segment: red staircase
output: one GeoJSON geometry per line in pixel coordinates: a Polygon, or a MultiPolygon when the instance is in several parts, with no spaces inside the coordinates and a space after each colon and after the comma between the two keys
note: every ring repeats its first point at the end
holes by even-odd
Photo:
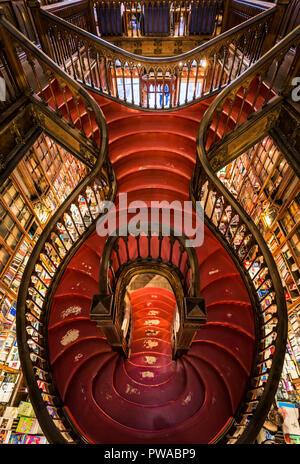
{"type": "MultiPolygon", "coordinates": [[[[233,416],[244,395],[251,368],[254,351],[254,324],[252,308],[246,288],[238,271],[228,254],[206,226],[204,244],[196,250],[200,268],[201,295],[207,302],[207,323],[197,333],[188,354],[175,361],[171,360],[171,325],[176,301],[172,292],[161,288],[145,287],[130,294],[133,316],[133,332],[131,356],[127,360],[112,351],[101,331],[89,317],[92,296],[97,293],[100,261],[105,239],[93,233],[70,262],[57,288],[51,309],[48,330],[49,355],[55,382],[64,404],[77,427],[91,443],[208,443],[216,440],[233,416]]],[[[128,200],[159,201],[188,200],[190,183],[196,156],[196,134],[201,118],[210,102],[206,101],[175,112],[153,113],[134,110],[103,98],[96,96],[107,120],[109,131],[109,155],[117,175],[118,193],[128,192],[128,200]]]]}

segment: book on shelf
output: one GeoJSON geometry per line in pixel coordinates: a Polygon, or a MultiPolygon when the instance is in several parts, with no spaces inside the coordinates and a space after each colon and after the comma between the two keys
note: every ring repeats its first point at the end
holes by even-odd
{"type": "Polygon", "coordinates": [[[0,429],[3,430],[11,430],[13,422],[14,419],[12,418],[1,417],[0,420],[0,429]]]}
{"type": "Polygon", "coordinates": [[[9,403],[9,402],[15,386],[15,383],[13,382],[2,382],[1,386],[0,387],[0,403],[9,403]]]}
{"type": "Polygon", "coordinates": [[[18,415],[21,416],[31,417],[35,417],[35,413],[32,404],[29,402],[21,401],[18,407],[18,415]]]}
{"type": "Polygon", "coordinates": [[[286,434],[285,435],[285,442],[288,444],[295,444],[299,445],[300,443],[300,435],[286,434]]]}
{"type": "Polygon", "coordinates": [[[47,444],[47,442],[46,438],[42,435],[34,435],[22,433],[10,433],[10,435],[6,441],[2,443],[15,444],[47,444]]]}
{"type": "Polygon", "coordinates": [[[296,263],[294,262],[292,263],[291,264],[291,268],[292,272],[299,272],[299,269],[296,263]]]}
{"type": "Polygon", "coordinates": [[[24,444],[47,444],[47,442],[46,437],[45,437],[41,435],[34,435],[26,434],[24,444]]]}
{"type": "Polygon", "coordinates": [[[12,361],[7,362],[7,365],[11,368],[17,370],[21,369],[20,368],[20,360],[15,359],[12,361]]]}
{"type": "Polygon", "coordinates": [[[14,322],[16,315],[16,302],[14,302],[12,306],[10,308],[6,316],[6,321],[14,322]]]}
{"type": "Polygon", "coordinates": [[[3,416],[4,418],[13,419],[17,418],[18,414],[18,408],[16,407],[7,406],[5,409],[3,416]]]}
{"type": "Polygon", "coordinates": [[[24,261],[26,257],[28,251],[29,245],[26,240],[23,240],[18,249],[12,261],[7,269],[3,279],[4,283],[8,286],[11,287],[14,282],[13,289],[14,290],[19,287],[22,277],[24,270],[24,261]]]}

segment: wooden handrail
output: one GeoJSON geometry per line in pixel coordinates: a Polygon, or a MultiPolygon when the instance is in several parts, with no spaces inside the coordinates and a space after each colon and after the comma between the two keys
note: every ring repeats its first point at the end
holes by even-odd
{"type": "MultiPolygon", "coordinates": [[[[62,2],[54,3],[43,6],[42,5],[42,9],[49,12],[54,14],[59,17],[64,19],[70,23],[74,24],[82,29],[90,32],[97,35],[96,26],[94,16],[92,9],[91,0],[68,0],[62,2]]],[[[29,0],[27,4],[31,7],[33,7],[37,4],[35,0],[29,0]]]]}
{"type": "Polygon", "coordinates": [[[211,104],[204,115],[198,130],[198,140],[204,140],[206,152],[210,152],[222,143],[236,131],[237,131],[246,120],[241,115],[241,110],[238,118],[233,121],[231,112],[235,102],[239,101],[240,108],[244,109],[244,105],[248,105],[247,118],[254,117],[257,112],[263,109],[274,100],[279,97],[289,95],[292,89],[292,77],[297,76],[300,68],[299,60],[300,54],[300,26],[298,26],[274,47],[270,50],[259,60],[243,73],[230,85],[223,89],[218,96],[211,104]],[[296,52],[286,64],[285,60],[288,52],[292,46],[295,46],[296,52]],[[227,110],[223,112],[227,117],[222,127],[218,122],[221,114],[226,106],[227,110]],[[266,91],[262,98],[260,94],[264,87],[266,91]],[[212,138],[208,137],[209,129],[211,132],[212,138]],[[257,88],[254,95],[253,88],[257,88]]]}
{"type": "Polygon", "coordinates": [[[219,36],[212,39],[208,42],[201,45],[188,52],[176,56],[164,57],[146,57],[129,52],[118,47],[99,37],[93,37],[93,35],[87,31],[81,31],[74,25],[65,21],[62,18],[56,17],[54,19],[54,15],[41,8],[40,10],[40,14],[46,17],[52,24],[57,23],[64,27],[67,27],[67,30],[72,31],[89,40],[94,39],[98,43],[102,45],[102,47],[115,53],[119,53],[127,59],[131,59],[140,62],[148,63],[153,65],[162,64],[166,62],[175,63],[182,61],[194,59],[196,54],[212,48],[220,42],[223,44],[230,39],[234,38],[238,33],[243,32],[258,23],[263,19],[266,19],[273,16],[277,9],[275,4],[273,7],[260,13],[254,17],[237,26],[232,30],[227,31],[219,36]]]}
{"type": "Polygon", "coordinates": [[[170,226],[170,235],[166,235],[161,224],[147,223],[149,224],[142,224],[141,229],[149,231],[143,236],[147,243],[147,253],[144,257],[140,255],[140,247],[139,242],[142,238],[142,231],[138,236],[130,235],[132,238],[132,257],[127,249],[128,235],[121,235],[118,228],[115,232],[108,240],[103,251],[99,275],[99,293],[105,293],[108,289],[108,273],[112,258],[112,254],[115,253],[119,264],[113,269],[115,278],[111,283],[110,288],[115,289],[117,278],[125,264],[132,263],[135,258],[133,258],[135,251],[137,252],[137,259],[139,262],[144,258],[150,258],[158,263],[165,262],[175,267],[181,280],[185,292],[192,296],[200,296],[200,290],[199,269],[197,256],[194,248],[185,246],[187,238],[170,226]],[[173,253],[175,241],[178,243],[181,257],[179,260],[179,268],[175,263],[175,256],[173,253]],[[159,242],[162,242],[158,250],[157,256],[153,256],[155,248],[153,248],[152,237],[156,237],[159,242]],[[187,282],[187,275],[183,270],[185,264],[188,268],[184,271],[190,270],[191,274],[187,282]],[[168,250],[168,260],[163,258],[162,249],[163,242],[165,254],[168,250]],[[125,260],[121,258],[119,248],[122,243],[125,260]],[[152,234],[155,229],[156,234],[152,234]]]}

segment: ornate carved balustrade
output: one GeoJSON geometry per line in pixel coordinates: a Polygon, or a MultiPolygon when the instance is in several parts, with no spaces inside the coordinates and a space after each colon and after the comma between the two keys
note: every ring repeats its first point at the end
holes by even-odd
{"type": "Polygon", "coordinates": [[[229,0],[227,6],[228,12],[224,26],[225,30],[232,28],[266,10],[273,7],[274,3],[267,2],[258,0],[259,1],[243,0],[229,0]]]}
{"type": "MultiPolygon", "coordinates": [[[[59,1],[41,0],[41,4],[45,10],[51,12],[84,29],[104,37],[108,36],[112,38],[118,36],[134,38],[152,36],[186,37],[193,36],[209,39],[218,34],[222,30],[227,30],[274,6],[274,3],[257,0],[195,0],[173,1],[167,0],[119,1],[111,2],[107,0],[71,0],[59,1]]],[[[3,3],[9,21],[34,42],[37,38],[35,29],[26,0],[21,0],[16,2],[9,0],[3,3]]],[[[284,20],[281,25],[280,34],[281,38],[298,25],[299,7],[297,0],[278,0],[285,5],[284,20]]]]}
{"type": "Polygon", "coordinates": [[[272,3],[259,0],[229,0],[226,4],[226,13],[223,22],[223,29],[227,30],[245,21],[250,18],[255,16],[261,12],[273,7],[275,2],[277,7],[277,12],[273,22],[271,30],[269,32],[269,37],[267,42],[267,46],[264,51],[265,53],[275,41],[283,38],[300,23],[300,6],[297,0],[278,0],[272,3]]]}
{"type": "Polygon", "coordinates": [[[170,235],[165,235],[161,224],[149,224],[140,229],[147,231],[138,235],[120,235],[118,229],[115,236],[110,236],[107,241],[101,259],[99,282],[99,294],[95,295],[93,301],[90,313],[91,319],[97,322],[104,332],[111,346],[124,355],[129,356],[132,322],[128,307],[129,303],[125,298],[126,288],[135,274],[152,273],[159,274],[168,280],[173,290],[177,304],[173,319],[171,339],[172,343],[172,353],[174,359],[187,352],[191,344],[196,331],[206,322],[206,313],[204,300],[200,296],[200,282],[198,262],[195,250],[185,246],[186,237],[176,234],[173,228],[170,228],[170,235]]]}
{"type": "Polygon", "coordinates": [[[296,0],[285,0],[286,6],[282,22],[280,26],[278,37],[281,39],[284,37],[296,27],[300,24],[300,3],[296,0]]]}
{"type": "Polygon", "coordinates": [[[164,110],[182,107],[213,95],[225,87],[248,67],[259,59],[277,7],[273,7],[231,30],[226,32],[189,52],[175,57],[163,58],[147,58],[129,53],[41,9],[38,4],[32,10],[39,31],[43,48],[48,55],[78,82],[93,91],[118,101],[122,101],[128,105],[145,109],[164,110]]]}
{"type": "MultiPolygon", "coordinates": [[[[176,1],[163,0],[123,1],[119,0],[112,2],[108,0],[68,0],[61,2],[41,2],[44,9],[94,34],[111,39],[118,36],[123,39],[127,37],[136,38],[153,36],[160,37],[179,37],[184,38],[192,36],[208,40],[223,31],[228,30],[265,11],[274,6],[274,2],[269,2],[258,0],[194,0],[176,1]]],[[[282,38],[299,24],[299,5],[297,0],[280,0],[276,2],[282,10],[279,37],[282,38]]]]}
{"type": "MultiPolygon", "coordinates": [[[[66,0],[66,1],[55,3],[57,2],[52,2],[45,5],[43,7],[44,10],[51,13],[85,30],[97,35],[96,24],[94,19],[92,3],[88,0],[66,0]]],[[[28,3],[29,7],[35,6],[36,2],[35,0],[29,0],[28,3]]]]}
{"type": "MultiPolygon", "coordinates": [[[[257,0],[174,0],[144,0],[140,2],[133,0],[111,2],[107,0],[67,0],[63,1],[41,0],[42,7],[47,11],[51,12],[73,24],[96,35],[106,37],[116,45],[142,55],[160,54],[166,56],[181,53],[195,47],[217,35],[241,23],[274,6],[274,3],[257,0]]],[[[28,5],[31,1],[21,0],[17,1],[7,0],[2,5],[10,22],[32,41],[37,42],[38,38],[35,25],[28,5]]],[[[279,38],[283,37],[299,24],[299,9],[298,0],[277,0],[279,19],[276,26],[279,31],[279,38]]]]}
{"type": "MultiPolygon", "coordinates": [[[[98,36],[105,38],[117,46],[139,55],[148,56],[171,56],[186,52],[198,46],[222,32],[238,25],[262,12],[274,7],[274,3],[248,0],[177,0],[173,1],[167,0],[119,1],[111,2],[107,0],[67,0],[67,1],[48,5],[42,8],[98,36]]],[[[265,52],[272,44],[282,19],[286,12],[288,0],[277,0],[278,5],[276,14],[275,29],[270,32],[266,45],[265,52]]]]}

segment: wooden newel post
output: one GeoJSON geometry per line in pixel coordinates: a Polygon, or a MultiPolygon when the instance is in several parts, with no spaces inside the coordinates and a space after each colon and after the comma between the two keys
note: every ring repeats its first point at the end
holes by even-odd
{"type": "Polygon", "coordinates": [[[228,29],[227,24],[228,26],[229,9],[230,9],[231,0],[224,0],[224,9],[223,13],[222,26],[221,31],[224,32],[228,29]]]}
{"type": "Polygon", "coordinates": [[[38,38],[43,51],[51,58],[54,59],[52,49],[47,32],[45,25],[43,23],[41,16],[41,4],[39,0],[27,0],[27,4],[30,9],[35,27],[37,32],[38,38]]]}
{"type": "MultiPolygon", "coordinates": [[[[0,24],[0,40],[3,46],[3,52],[6,57],[8,66],[11,71],[15,81],[18,87],[20,94],[25,94],[30,92],[30,87],[20,60],[18,54],[10,37],[1,23],[0,24]]],[[[8,21],[6,17],[4,8],[0,7],[0,21],[4,20],[8,21]]]]}

